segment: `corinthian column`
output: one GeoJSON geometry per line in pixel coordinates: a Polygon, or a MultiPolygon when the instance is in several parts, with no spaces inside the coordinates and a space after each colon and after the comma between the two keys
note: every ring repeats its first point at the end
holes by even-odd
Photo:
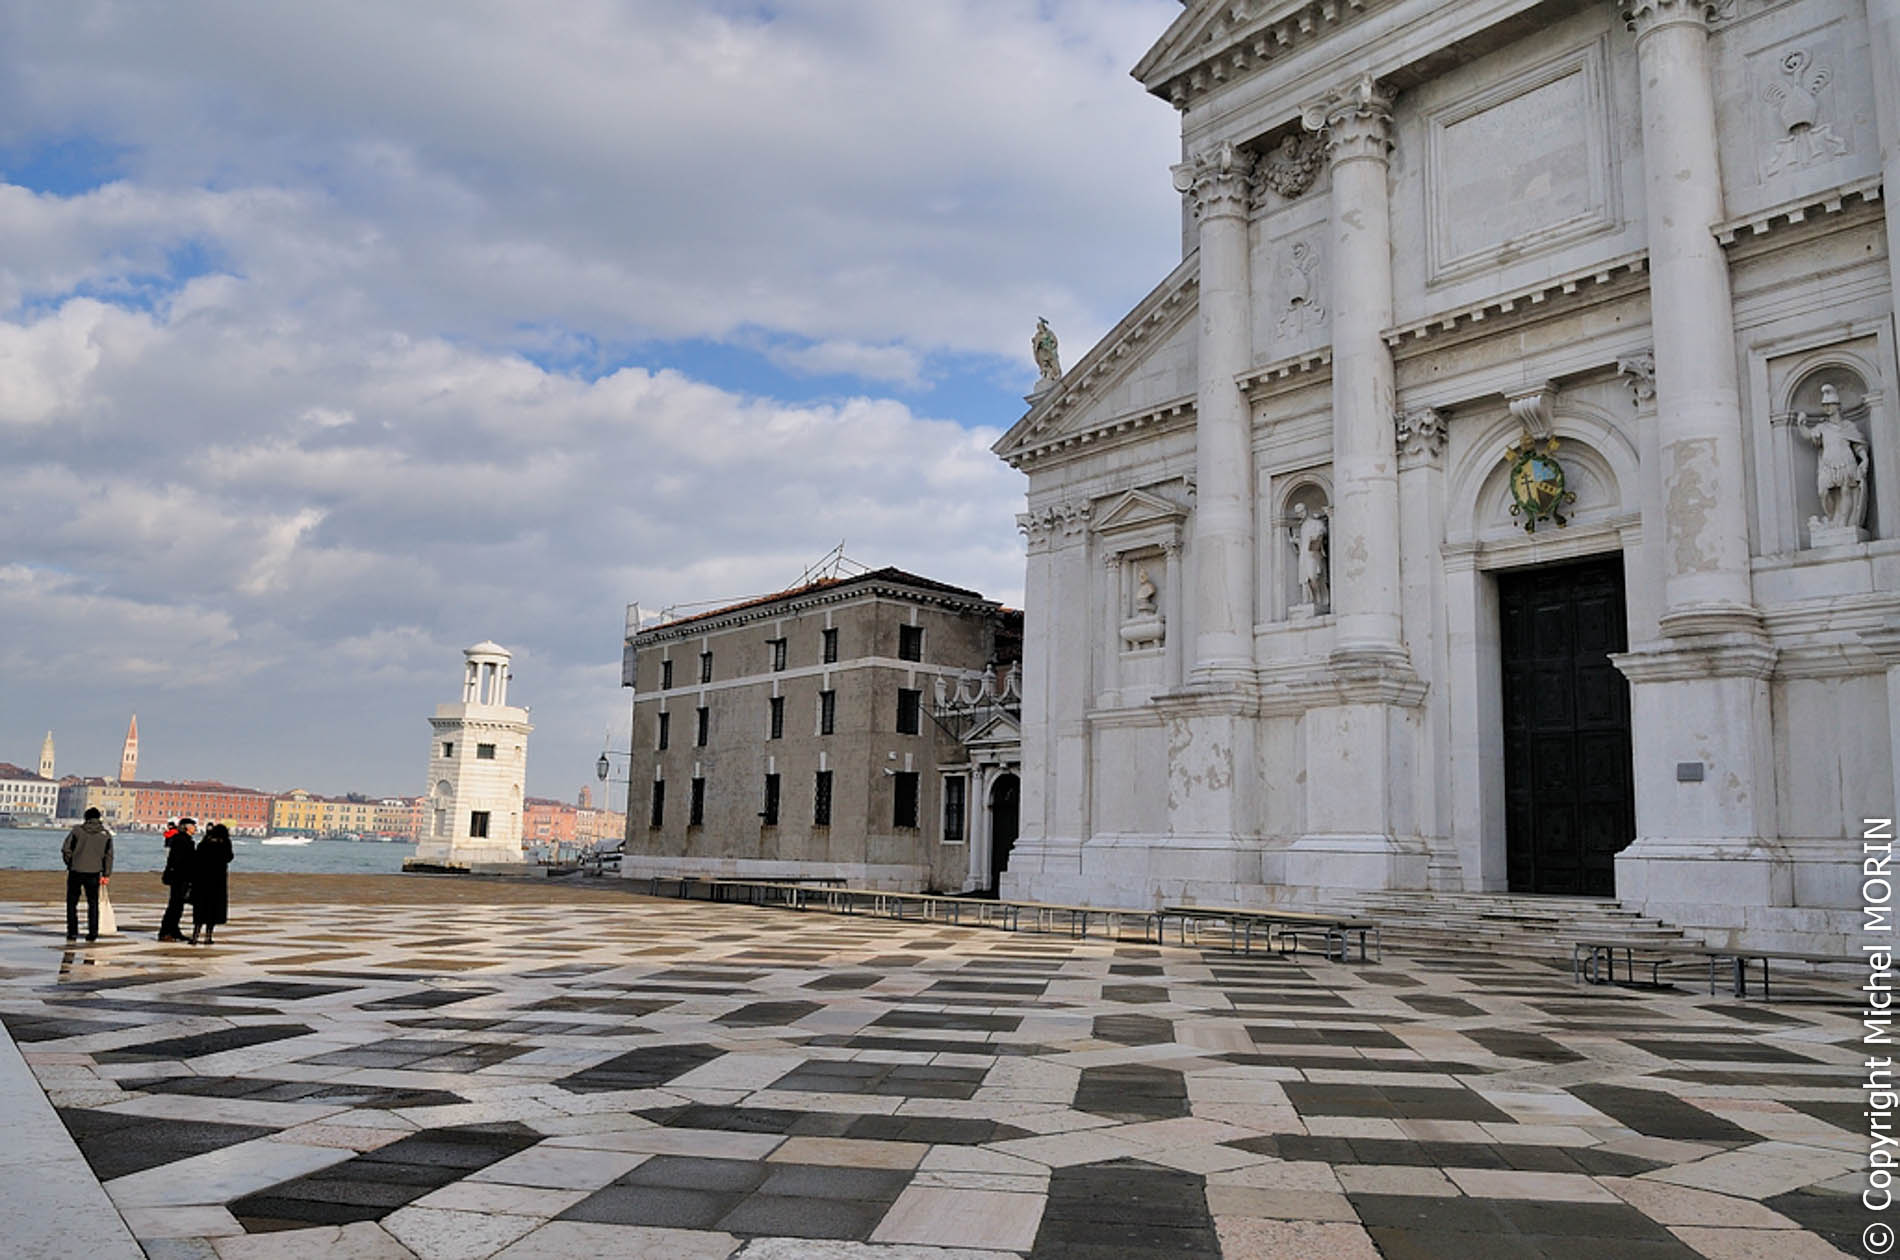
{"type": "Polygon", "coordinates": [[[1193,518],[1195,636],[1190,684],[1249,687],[1254,681],[1252,634],[1255,613],[1254,486],[1250,407],[1236,379],[1251,365],[1251,292],[1247,218],[1251,187],[1252,157],[1225,141],[1173,169],[1176,189],[1191,194],[1199,226],[1200,259],[1196,447],[1196,507],[1193,518]]]}
{"type": "Polygon", "coordinates": [[[1724,216],[1705,4],[1700,0],[1622,0],[1622,12],[1636,39],[1640,69],[1651,309],[1655,341],[1657,416],[1663,495],[1664,634],[1677,635],[1754,629],[1758,622],[1751,598],[1742,434],[1730,287],[1726,258],[1711,230],[1724,216]]]}
{"type": "Polygon", "coordinates": [[[1302,119],[1308,129],[1325,133],[1331,157],[1332,387],[1335,502],[1331,522],[1332,592],[1336,626],[1335,659],[1348,666],[1400,663],[1404,658],[1400,621],[1398,477],[1394,430],[1394,366],[1382,334],[1393,319],[1387,176],[1390,147],[1390,103],[1367,77],[1306,107],[1302,119]]]}

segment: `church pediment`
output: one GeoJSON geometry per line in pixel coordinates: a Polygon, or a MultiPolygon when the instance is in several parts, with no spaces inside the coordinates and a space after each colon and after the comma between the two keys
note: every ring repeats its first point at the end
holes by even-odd
{"type": "Polygon", "coordinates": [[[1009,711],[999,710],[972,728],[962,741],[966,746],[987,745],[1006,745],[1019,743],[1021,738],[1020,723],[1009,711]]]}
{"type": "Polygon", "coordinates": [[[1149,491],[1137,489],[1125,492],[1093,517],[1093,526],[1098,533],[1111,534],[1140,530],[1151,526],[1178,524],[1186,519],[1186,509],[1170,500],[1149,491]]]}
{"type": "Polygon", "coordinates": [[[1067,373],[1056,386],[1033,402],[1030,409],[991,449],[1015,467],[1024,467],[1051,453],[1136,428],[1145,428],[1192,415],[1194,390],[1191,370],[1183,372],[1178,365],[1192,363],[1199,277],[1198,252],[1190,255],[1067,373]]]}
{"type": "Polygon", "coordinates": [[[1371,9],[1382,7],[1393,0],[1193,0],[1131,72],[1150,92],[1184,109],[1195,97],[1311,46],[1371,9]]]}

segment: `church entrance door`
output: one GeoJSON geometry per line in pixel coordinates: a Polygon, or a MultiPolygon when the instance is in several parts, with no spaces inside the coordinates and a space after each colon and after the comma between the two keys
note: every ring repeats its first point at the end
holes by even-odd
{"type": "Polygon", "coordinates": [[[1607,657],[1627,648],[1627,635],[1621,555],[1498,574],[1502,657],[1508,886],[1512,892],[1613,897],[1615,855],[1635,837],[1628,684],[1607,657]]]}
{"type": "Polygon", "coordinates": [[[989,888],[995,891],[999,886],[1001,873],[1006,869],[1011,851],[1019,831],[1019,779],[1013,774],[1004,774],[997,778],[990,792],[991,838],[989,888]]]}

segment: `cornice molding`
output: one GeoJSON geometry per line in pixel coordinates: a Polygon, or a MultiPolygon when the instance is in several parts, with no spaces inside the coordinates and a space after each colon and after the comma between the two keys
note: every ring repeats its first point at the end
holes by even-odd
{"type": "Polygon", "coordinates": [[[1153,94],[1183,110],[1208,93],[1325,40],[1367,12],[1388,6],[1393,0],[1201,0],[1183,12],[1131,72],[1153,94]]]}
{"type": "MultiPolygon", "coordinates": [[[[800,595],[753,604],[726,613],[698,617],[671,627],[663,626],[639,632],[631,641],[637,650],[669,642],[688,640],[745,624],[794,615],[818,607],[865,598],[896,598],[907,602],[967,612],[994,612],[1003,606],[988,600],[974,600],[945,591],[934,591],[897,582],[880,580],[855,584],[845,583],[800,595]]],[[[674,690],[691,690],[688,686],[674,690]]]]}
{"type": "Polygon", "coordinates": [[[1554,300],[1582,294],[1593,299],[1599,295],[1596,291],[1647,272],[1649,259],[1645,249],[1507,293],[1478,300],[1387,330],[1383,335],[1388,346],[1397,349],[1403,342],[1420,340],[1470,327],[1492,317],[1509,315],[1544,307],[1554,300]]]}
{"type": "Polygon", "coordinates": [[[1851,203],[1872,204],[1881,202],[1884,194],[1883,176],[1874,175],[1818,194],[1813,194],[1716,224],[1711,230],[1720,244],[1730,246],[1747,237],[1764,235],[1776,229],[1802,224],[1811,216],[1838,214],[1851,203]]]}

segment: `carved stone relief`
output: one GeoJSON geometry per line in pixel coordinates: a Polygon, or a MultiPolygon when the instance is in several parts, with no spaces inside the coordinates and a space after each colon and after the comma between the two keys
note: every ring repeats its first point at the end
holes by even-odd
{"type": "Polygon", "coordinates": [[[1256,176],[1261,186],[1288,200],[1298,199],[1311,189],[1326,161],[1326,145],[1321,136],[1314,134],[1289,134],[1260,161],[1256,176]]]}
{"type": "Polygon", "coordinates": [[[1848,140],[1834,132],[1831,121],[1833,68],[1808,47],[1787,48],[1775,59],[1759,91],[1762,102],[1772,114],[1771,139],[1760,159],[1761,179],[1766,180],[1785,171],[1798,170],[1847,154],[1848,140]]]}
{"type": "Polygon", "coordinates": [[[1092,507],[1088,502],[1074,502],[1016,515],[1017,528],[1026,536],[1029,551],[1039,551],[1053,545],[1060,538],[1078,536],[1086,531],[1092,507]]]}
{"type": "Polygon", "coordinates": [[[1276,288],[1280,301],[1280,311],[1276,326],[1276,336],[1280,339],[1295,338],[1326,321],[1327,309],[1324,300],[1324,282],[1317,253],[1307,241],[1295,240],[1281,249],[1276,266],[1276,288]]]}
{"type": "Polygon", "coordinates": [[[1806,521],[1810,547],[1836,546],[1866,541],[1865,525],[1871,485],[1871,453],[1864,422],[1868,409],[1864,397],[1844,405],[1841,386],[1829,379],[1818,386],[1818,410],[1796,409],[1791,418],[1792,430],[1816,450],[1815,485],[1820,511],[1806,521]]]}
{"type": "Polygon", "coordinates": [[[1128,561],[1116,556],[1113,564],[1130,566],[1132,606],[1125,610],[1120,632],[1124,650],[1135,651],[1161,647],[1165,641],[1166,626],[1160,603],[1161,593],[1150,567],[1159,567],[1160,556],[1151,555],[1140,560],[1128,561]]]}

